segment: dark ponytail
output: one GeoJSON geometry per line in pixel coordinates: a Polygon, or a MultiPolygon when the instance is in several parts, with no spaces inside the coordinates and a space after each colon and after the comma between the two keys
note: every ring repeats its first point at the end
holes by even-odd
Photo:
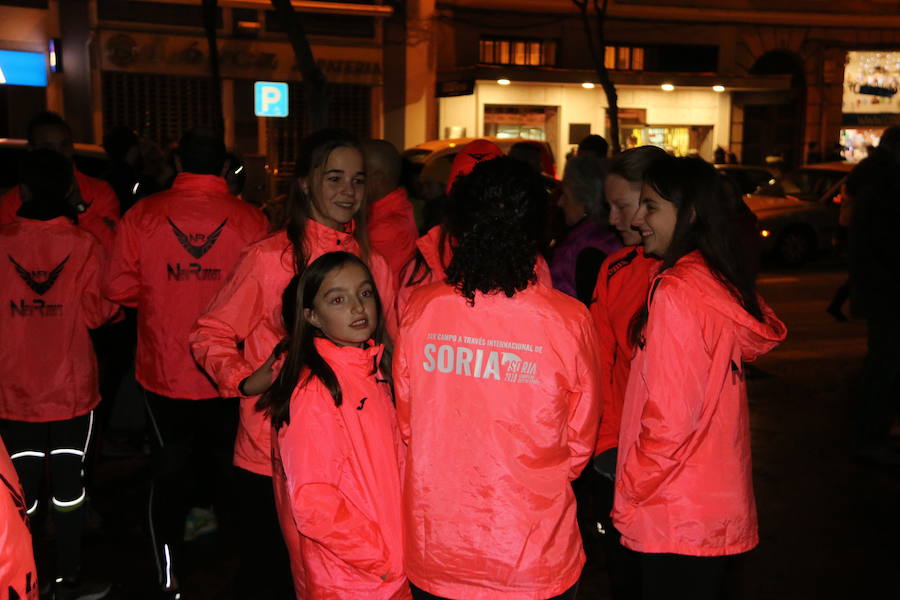
{"type": "MultiPolygon", "coordinates": [[[[351,262],[361,267],[371,279],[371,273],[366,264],[356,256],[345,252],[333,252],[324,254],[315,260],[286,286],[282,300],[282,317],[288,336],[276,346],[276,354],[287,353],[283,367],[270,388],[260,397],[255,406],[257,411],[264,411],[276,429],[290,422],[290,401],[296,387],[308,384],[313,377],[318,378],[331,395],[336,406],[342,405],[342,393],[337,377],[332,368],[319,353],[315,346],[315,338],[321,337],[321,332],[306,319],[305,310],[313,308],[315,298],[324,280],[331,271],[351,262]]],[[[376,344],[384,344],[384,351],[379,364],[373,364],[373,374],[380,370],[385,380],[391,381],[391,348],[384,324],[382,304],[377,290],[374,286],[378,324],[373,336],[376,344]]]]}

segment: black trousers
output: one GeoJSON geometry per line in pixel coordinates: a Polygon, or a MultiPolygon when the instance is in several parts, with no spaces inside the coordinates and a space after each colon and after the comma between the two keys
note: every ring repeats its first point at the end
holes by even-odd
{"type": "MultiPolygon", "coordinates": [[[[447,598],[442,597],[431,594],[417,587],[410,582],[410,587],[412,591],[413,600],[452,600],[447,598]]],[[[553,597],[547,600],[574,600],[576,596],[578,585],[576,584],[561,594],[553,597]]]]}
{"type": "Polygon", "coordinates": [[[272,479],[234,466],[238,504],[240,508],[238,524],[239,544],[239,563],[236,585],[238,598],[261,598],[276,600],[293,600],[294,595],[289,558],[280,527],[276,511],[272,479]]]}
{"type": "Polygon", "coordinates": [[[152,457],[152,478],[149,503],[149,524],[161,587],[165,589],[177,589],[176,565],[180,564],[182,554],[185,519],[190,508],[197,503],[213,503],[222,532],[227,532],[234,519],[234,492],[232,458],[238,418],[238,399],[220,399],[192,400],[168,398],[145,390],[145,397],[150,425],[150,434],[152,457]]]}
{"type": "Polygon", "coordinates": [[[668,554],[641,553],[642,595],[644,600],[723,600],[728,597],[725,579],[727,569],[734,558],[730,556],[702,557],[668,554]]]}
{"type": "Polygon", "coordinates": [[[641,561],[640,554],[621,545],[621,533],[615,528],[611,516],[614,500],[614,482],[606,477],[602,476],[589,464],[582,477],[588,477],[595,492],[593,516],[596,520],[594,529],[589,535],[597,537],[606,557],[606,563],[610,584],[610,589],[613,600],[636,600],[641,598],[641,561]]]}
{"type": "Polygon", "coordinates": [[[890,310],[882,308],[870,310],[867,316],[868,353],[865,359],[856,409],[856,446],[857,450],[877,449],[886,447],[890,438],[890,429],[898,408],[898,379],[900,375],[900,317],[892,306],[890,310]]]}
{"type": "Polygon", "coordinates": [[[94,412],[67,420],[38,423],[8,420],[0,422],[0,432],[16,470],[25,494],[28,513],[33,519],[43,501],[51,508],[56,534],[56,577],[75,577],[81,565],[81,543],[85,519],[84,510],[86,495],[83,479],[83,467],[94,427],[94,412]],[[49,459],[50,487],[51,495],[48,501],[40,497],[46,464],[49,459]]]}

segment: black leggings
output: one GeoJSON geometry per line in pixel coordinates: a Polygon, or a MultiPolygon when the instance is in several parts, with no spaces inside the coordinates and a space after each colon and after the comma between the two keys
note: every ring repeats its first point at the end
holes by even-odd
{"type": "Polygon", "coordinates": [[[703,557],[669,554],[641,553],[642,589],[644,600],[722,600],[729,597],[726,582],[726,573],[734,557],[728,556],[703,557]]]}
{"type": "Polygon", "coordinates": [[[45,469],[45,462],[49,457],[51,497],[49,501],[56,530],[56,575],[60,577],[75,577],[81,565],[81,539],[83,534],[86,493],[83,482],[83,463],[90,443],[94,425],[94,412],[88,414],[66,420],[37,423],[7,420],[1,422],[0,431],[22,485],[26,500],[28,515],[34,515],[41,504],[40,491],[45,469]]]}
{"type": "MultiPolygon", "coordinates": [[[[410,582],[410,586],[414,600],[451,600],[446,598],[434,595],[419,588],[410,582]]],[[[561,594],[553,597],[547,600],[574,600],[577,592],[578,584],[576,584],[561,594]]]]}

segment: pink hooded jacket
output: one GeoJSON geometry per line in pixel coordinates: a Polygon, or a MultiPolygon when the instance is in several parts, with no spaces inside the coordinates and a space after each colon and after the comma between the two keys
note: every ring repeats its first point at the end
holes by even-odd
{"type": "Polygon", "coordinates": [[[37,577],[25,497],[16,472],[2,439],[0,439],[0,587],[1,597],[10,599],[17,598],[24,600],[38,600],[39,587],[37,577]]]}
{"type": "Polygon", "coordinates": [[[398,600],[411,597],[403,571],[401,517],[401,461],[404,452],[388,385],[379,379],[376,366],[383,346],[371,346],[364,349],[351,346],[340,347],[321,337],[314,342],[318,352],[334,371],[342,392],[342,405],[336,406],[330,393],[317,377],[298,386],[291,397],[290,420],[275,433],[273,478],[278,515],[290,557],[297,600],[398,600]]]}
{"type": "MultiPolygon", "coordinates": [[[[416,245],[429,270],[420,269],[419,273],[415,271],[416,263],[415,259],[409,261],[400,273],[400,286],[397,290],[397,315],[401,315],[413,292],[420,287],[436,281],[443,281],[445,277],[445,270],[452,258],[452,240],[448,235],[442,249],[441,242],[443,231],[443,225],[438,225],[433,227],[416,241],[416,245]],[[415,279],[415,283],[409,284],[411,276],[415,279]]],[[[538,254],[535,267],[538,283],[548,287],[552,287],[552,279],[549,267],[544,257],[538,254]]]]}
{"type": "MultiPolygon", "coordinates": [[[[245,248],[232,274],[197,321],[190,336],[191,349],[195,358],[215,382],[222,397],[240,396],[238,385],[267,361],[276,345],[285,335],[281,316],[282,292],[294,275],[292,246],[283,230],[245,248]],[[243,349],[238,349],[238,342],[243,342],[243,349]]],[[[234,465],[255,473],[271,477],[271,423],[254,407],[259,396],[241,397],[239,426],[235,444],[234,465]]],[[[344,251],[360,255],[359,245],[351,232],[339,232],[310,219],[306,225],[307,260],[312,261],[328,251],[344,251]]],[[[385,309],[388,329],[396,331],[396,318],[392,309],[394,297],[391,272],[385,260],[373,250],[369,257],[369,264],[385,309]]]]}
{"type": "Polygon", "coordinates": [[[786,327],[760,299],[765,318],[762,323],[746,312],[711,271],[696,250],[654,279],[649,296],[649,318],[645,331],[645,344],[632,361],[621,422],[613,519],[625,546],[639,552],[708,556],[730,555],[748,551],[758,544],[756,508],[752,486],[749,420],[743,364],[774,348],[786,335],[786,327]]]}
{"type": "Polygon", "coordinates": [[[100,290],[100,273],[104,253],[96,238],[63,217],[45,221],[17,217],[14,223],[0,226],[0,278],[3,282],[3,302],[7,304],[0,313],[0,330],[3,340],[0,344],[0,418],[31,422],[45,422],[69,419],[86,414],[96,407],[100,400],[97,362],[89,332],[113,318],[119,307],[102,297],[100,290]]]}
{"type": "Polygon", "coordinates": [[[566,591],[578,581],[585,560],[576,518],[576,505],[571,485],[593,453],[599,417],[597,335],[586,308],[575,299],[544,285],[532,285],[510,298],[502,294],[477,294],[473,305],[446,283],[437,282],[414,292],[404,316],[394,358],[396,404],[401,431],[408,446],[404,492],[405,573],[416,586],[439,596],[472,600],[545,600],[566,591]]]}

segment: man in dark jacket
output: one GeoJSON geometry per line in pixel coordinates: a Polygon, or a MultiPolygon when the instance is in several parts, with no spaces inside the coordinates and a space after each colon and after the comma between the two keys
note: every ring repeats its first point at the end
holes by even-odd
{"type": "Polygon", "coordinates": [[[900,127],[891,127],[885,131],[879,146],[851,172],[847,184],[847,192],[853,204],[853,215],[850,226],[850,277],[852,310],[866,318],[868,333],[868,353],[865,361],[857,408],[855,456],[861,460],[879,463],[900,465],[900,453],[889,447],[890,429],[898,410],[898,377],[900,373],[900,263],[897,259],[896,226],[900,219],[900,127]]]}

